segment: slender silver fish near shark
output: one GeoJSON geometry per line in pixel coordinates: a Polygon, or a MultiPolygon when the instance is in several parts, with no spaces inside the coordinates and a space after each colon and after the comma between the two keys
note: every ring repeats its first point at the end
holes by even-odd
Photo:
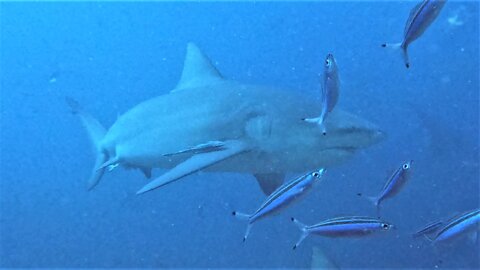
{"type": "Polygon", "coordinates": [[[314,183],[320,180],[325,172],[325,169],[319,169],[319,170],[312,172],[306,174],[287,182],[279,187],[276,191],[274,191],[254,213],[248,214],[240,213],[234,210],[233,215],[243,219],[248,220],[247,230],[244,236],[243,241],[247,239],[251,228],[254,222],[261,218],[276,212],[285,207],[302,195],[306,194],[308,190],[310,190],[314,183]]]}
{"type": "Polygon", "coordinates": [[[282,184],[286,173],[301,173],[342,163],[352,157],[358,151],[379,142],[386,136],[378,127],[365,120],[337,108],[330,113],[324,124],[329,133],[324,137],[319,128],[300,119],[317,112],[318,104],[297,91],[270,87],[244,84],[224,78],[205,55],[191,42],[188,47],[181,79],[171,92],[148,100],[135,106],[120,116],[108,130],[72,99],[68,100],[73,112],[80,117],[94,147],[96,162],[88,183],[88,189],[96,187],[107,168],[122,167],[140,169],[149,179],[152,167],[168,170],[140,189],[137,194],[144,193],[168,184],[198,171],[237,172],[254,175],[265,194],[269,194],[282,184]]]}
{"type": "Polygon", "coordinates": [[[334,57],[332,54],[328,54],[325,60],[324,67],[323,77],[323,81],[321,85],[321,112],[319,117],[313,118],[306,118],[302,120],[311,123],[317,124],[321,128],[323,135],[326,135],[326,128],[325,123],[327,116],[334,108],[337,103],[339,95],[340,81],[338,72],[338,68],[334,57]]]}
{"type": "Polygon", "coordinates": [[[471,232],[476,235],[478,242],[478,234],[480,222],[480,209],[474,209],[463,214],[459,216],[452,218],[448,221],[437,231],[433,240],[434,243],[443,242],[456,238],[469,232],[471,232]]]}
{"type": "Polygon", "coordinates": [[[405,25],[404,34],[402,42],[398,43],[385,43],[380,46],[387,47],[397,49],[401,49],[405,65],[408,69],[410,67],[410,63],[408,53],[408,46],[414,41],[420,37],[438,16],[441,10],[445,4],[447,0],[424,0],[417,4],[410,12],[409,16],[405,25]]]}
{"type": "Polygon", "coordinates": [[[380,216],[380,206],[381,202],[398,194],[404,186],[408,180],[410,176],[411,172],[411,165],[413,161],[405,161],[400,167],[396,169],[393,173],[388,179],[384,185],[380,193],[376,196],[366,197],[377,207],[377,216],[380,216]]]}
{"type": "Polygon", "coordinates": [[[344,237],[365,236],[378,231],[387,231],[394,227],[393,225],[376,218],[357,216],[351,216],[347,217],[340,217],[329,219],[314,225],[306,225],[292,217],[291,220],[298,226],[302,233],[298,241],[293,247],[295,250],[308,235],[313,234],[329,237],[344,237]]]}

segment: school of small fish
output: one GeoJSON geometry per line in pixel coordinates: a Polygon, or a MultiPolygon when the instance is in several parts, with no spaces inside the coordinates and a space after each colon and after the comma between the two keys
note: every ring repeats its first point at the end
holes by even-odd
{"type": "MultiPolygon", "coordinates": [[[[410,177],[413,160],[406,160],[390,176],[379,193],[375,196],[367,197],[375,205],[377,212],[377,217],[349,216],[331,218],[312,225],[305,225],[297,219],[292,217],[291,221],[301,230],[301,236],[292,249],[296,249],[305,238],[311,234],[329,237],[339,237],[366,236],[376,232],[389,231],[394,225],[380,219],[380,205],[384,200],[392,198],[400,192],[410,177]]],[[[258,220],[278,211],[290,204],[308,191],[312,189],[314,183],[319,182],[327,170],[323,168],[286,182],[275,190],[256,211],[251,214],[246,214],[234,211],[232,215],[248,221],[247,229],[243,241],[247,239],[253,223],[258,220]]],[[[478,241],[478,232],[480,221],[480,209],[475,209],[447,219],[431,222],[411,235],[416,238],[422,236],[434,243],[445,242],[471,232],[475,233],[478,241]]],[[[410,63],[407,50],[408,46],[422,35],[439,14],[447,0],[424,0],[416,5],[411,11],[406,23],[402,42],[393,44],[386,43],[381,46],[401,50],[406,68],[410,68],[410,63]]],[[[333,54],[329,53],[325,59],[322,84],[321,85],[321,112],[319,116],[314,118],[304,118],[301,120],[317,125],[322,131],[323,135],[328,135],[324,123],[329,114],[334,108],[338,100],[340,84],[338,68],[333,54]]]]}

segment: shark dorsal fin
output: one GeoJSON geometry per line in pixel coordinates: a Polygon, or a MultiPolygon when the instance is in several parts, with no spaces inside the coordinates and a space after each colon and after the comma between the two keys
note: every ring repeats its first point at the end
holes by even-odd
{"type": "Polygon", "coordinates": [[[184,66],[182,73],[181,78],[177,85],[173,91],[176,91],[187,88],[191,88],[204,86],[210,84],[219,82],[223,79],[221,75],[211,62],[201,51],[194,43],[188,43],[184,66]]]}

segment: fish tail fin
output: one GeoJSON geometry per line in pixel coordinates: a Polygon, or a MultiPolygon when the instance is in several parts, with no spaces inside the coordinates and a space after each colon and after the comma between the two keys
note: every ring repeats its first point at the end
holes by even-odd
{"type": "Polygon", "coordinates": [[[234,216],[241,220],[248,220],[250,217],[250,215],[236,211],[233,211],[232,214],[234,216]]]}
{"type": "Polygon", "coordinates": [[[406,46],[403,42],[400,47],[402,50],[403,54],[402,54],[405,65],[407,69],[410,67],[409,54],[408,56],[407,44],[406,46]]]}
{"type": "Polygon", "coordinates": [[[319,124],[321,120],[320,117],[315,117],[317,118],[302,118],[301,120],[306,122],[309,123],[319,124]]]}
{"type": "Polygon", "coordinates": [[[433,239],[427,235],[423,234],[424,238],[431,243],[435,242],[434,241],[434,239],[433,239]]]}
{"type": "Polygon", "coordinates": [[[407,49],[407,45],[403,42],[399,43],[383,43],[381,46],[385,48],[398,49],[400,49],[402,53],[402,55],[406,68],[409,68],[410,66],[409,58],[407,49]]]}
{"type": "Polygon", "coordinates": [[[101,141],[104,137],[106,133],[106,129],[94,118],[88,113],[84,111],[78,102],[72,98],[66,96],[66,102],[71,109],[73,114],[77,115],[80,119],[92,143],[94,151],[96,154],[96,159],[95,166],[92,171],[91,175],[87,183],[88,190],[90,190],[97,185],[104,173],[105,168],[100,168],[108,159],[108,154],[104,152],[101,148],[101,141]]]}
{"type": "Polygon", "coordinates": [[[377,196],[365,196],[367,197],[363,197],[365,198],[369,201],[375,206],[378,206],[379,205],[379,201],[377,196]]]}
{"type": "Polygon", "coordinates": [[[309,234],[307,229],[307,226],[296,219],[292,217],[291,220],[298,226],[302,233],[299,239],[295,245],[291,248],[295,250],[308,235],[309,234]]]}
{"type": "Polygon", "coordinates": [[[380,200],[378,196],[366,196],[365,198],[369,201],[376,207],[376,211],[377,217],[380,217],[380,200]]]}
{"type": "Polygon", "coordinates": [[[322,122],[320,123],[319,124],[320,128],[323,135],[326,135],[327,133],[326,127],[324,123],[322,122]]]}
{"type": "Polygon", "coordinates": [[[326,135],[326,127],[324,123],[324,122],[321,117],[317,117],[315,118],[303,118],[300,120],[307,122],[307,123],[311,123],[315,124],[319,126],[321,130],[323,135],[326,135]]]}
{"type": "MultiPolygon", "coordinates": [[[[248,220],[250,219],[250,215],[244,213],[236,212],[238,211],[233,211],[232,214],[234,216],[241,220],[248,220]]],[[[243,238],[243,242],[245,242],[250,232],[252,225],[252,224],[250,221],[247,226],[247,228],[243,238]]]]}

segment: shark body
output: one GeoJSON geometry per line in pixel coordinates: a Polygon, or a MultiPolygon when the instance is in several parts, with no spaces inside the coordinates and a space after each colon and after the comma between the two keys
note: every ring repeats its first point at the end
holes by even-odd
{"type": "Polygon", "coordinates": [[[223,78],[207,58],[194,44],[189,43],[182,76],[176,87],[168,94],[156,97],[139,104],[120,116],[114,124],[107,130],[97,121],[73,102],[69,102],[71,106],[80,117],[94,145],[97,158],[96,164],[88,183],[88,189],[93,188],[99,181],[107,168],[121,166],[140,169],[150,178],[152,168],[160,168],[169,170],[145,186],[137,193],[142,193],[170,183],[199,170],[248,173],[255,175],[263,191],[268,194],[281,184],[285,173],[299,173],[323,167],[329,167],[342,162],[353,156],[356,151],[378,142],[384,137],[382,132],[373,124],[354,115],[337,109],[332,112],[325,124],[329,131],[328,135],[323,136],[320,128],[300,120],[306,116],[320,112],[316,102],[292,90],[283,90],[275,88],[244,84],[223,78]]]}

